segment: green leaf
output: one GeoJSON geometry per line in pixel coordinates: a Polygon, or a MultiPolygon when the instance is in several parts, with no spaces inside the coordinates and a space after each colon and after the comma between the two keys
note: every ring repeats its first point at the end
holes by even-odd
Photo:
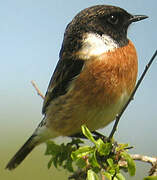
{"type": "Polygon", "coordinates": [[[87,180],[99,180],[99,178],[97,174],[93,171],[90,169],[89,171],[88,169],[87,176],[87,180]]]}
{"type": "MultiPolygon", "coordinates": [[[[107,179],[108,180],[112,180],[112,176],[114,176],[108,172],[105,172],[103,173],[107,179]]],[[[114,178],[114,180],[117,180],[117,178],[114,178]]]]}
{"type": "Polygon", "coordinates": [[[119,174],[116,174],[117,179],[120,180],[125,180],[125,178],[121,173],[117,173],[119,174]]]}
{"type": "Polygon", "coordinates": [[[71,156],[73,160],[78,160],[76,159],[81,158],[89,154],[94,151],[92,147],[88,146],[83,146],[85,147],[81,147],[77,150],[72,152],[71,155],[71,156]]]}
{"type": "Polygon", "coordinates": [[[104,156],[108,155],[111,151],[112,147],[112,143],[110,142],[104,143],[102,139],[95,140],[92,135],[92,134],[89,130],[84,124],[82,127],[82,131],[85,136],[92,142],[94,143],[97,149],[100,154],[100,155],[104,155],[104,156]]]}
{"type": "Polygon", "coordinates": [[[64,169],[66,169],[70,172],[71,172],[75,171],[73,169],[72,163],[72,159],[70,158],[68,158],[65,162],[65,163],[64,167],[63,165],[64,169]]]}
{"type": "Polygon", "coordinates": [[[45,152],[45,156],[46,155],[56,154],[59,150],[60,152],[60,146],[56,144],[52,141],[47,141],[46,144],[47,144],[47,148],[45,152]]]}
{"type": "Polygon", "coordinates": [[[91,166],[95,168],[95,167],[100,168],[100,166],[97,160],[96,155],[96,151],[92,151],[94,152],[90,154],[89,158],[89,162],[91,165],[91,166]]]}
{"type": "Polygon", "coordinates": [[[144,180],[157,180],[157,176],[147,176],[149,177],[145,177],[144,180]]]}
{"type": "Polygon", "coordinates": [[[125,152],[121,152],[121,156],[127,161],[128,169],[128,173],[129,171],[130,176],[134,176],[136,171],[136,166],[134,161],[129,154],[125,152]]]}
{"type": "Polygon", "coordinates": [[[113,143],[109,142],[104,143],[102,139],[98,139],[95,143],[96,146],[98,151],[100,154],[101,155],[105,156],[110,154],[110,153],[112,149],[112,144],[113,143]]]}
{"type": "Polygon", "coordinates": [[[109,158],[108,157],[107,161],[109,165],[109,166],[113,168],[114,166],[113,159],[109,158]]]}
{"type": "Polygon", "coordinates": [[[87,163],[86,165],[85,159],[81,158],[76,160],[76,164],[79,168],[83,169],[82,168],[86,167],[87,163]]]}
{"type": "Polygon", "coordinates": [[[112,175],[110,173],[106,172],[103,173],[107,179],[108,180],[112,180],[112,175]]]}
{"type": "Polygon", "coordinates": [[[93,138],[92,134],[89,130],[85,125],[82,125],[81,127],[82,129],[82,133],[91,141],[95,144],[96,144],[96,140],[93,138]]]}
{"type": "Polygon", "coordinates": [[[118,144],[118,147],[116,147],[116,151],[121,151],[128,147],[130,145],[128,144],[118,144]]]}
{"type": "Polygon", "coordinates": [[[53,158],[51,158],[50,161],[49,160],[47,167],[48,165],[48,168],[49,170],[53,162],[53,158]]]}
{"type": "Polygon", "coordinates": [[[73,172],[72,161],[71,156],[71,152],[75,149],[77,148],[73,145],[72,145],[69,143],[65,145],[65,144],[58,145],[51,141],[48,141],[47,144],[47,148],[45,154],[46,155],[51,155],[51,158],[49,162],[48,163],[48,168],[50,168],[53,162],[53,164],[57,169],[60,165],[61,166],[65,169],[66,169],[71,172],[73,172]]]}
{"type": "Polygon", "coordinates": [[[102,173],[104,174],[107,179],[108,180],[112,180],[112,179],[114,180],[121,180],[125,180],[125,178],[121,173],[117,173],[116,176],[115,178],[114,176],[114,179],[113,179],[113,177],[113,175],[107,172],[102,173]]]}

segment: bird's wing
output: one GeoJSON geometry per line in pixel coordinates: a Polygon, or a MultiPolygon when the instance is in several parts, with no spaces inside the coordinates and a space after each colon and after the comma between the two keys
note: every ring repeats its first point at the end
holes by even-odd
{"type": "Polygon", "coordinates": [[[58,62],[58,63],[50,81],[45,97],[42,110],[42,113],[45,114],[46,110],[46,109],[51,101],[52,101],[59,96],[62,95],[66,94],[66,93],[68,89],[69,84],[74,77],[78,75],[81,71],[83,67],[84,63],[84,61],[80,59],[69,58],[61,58],[58,62]]]}

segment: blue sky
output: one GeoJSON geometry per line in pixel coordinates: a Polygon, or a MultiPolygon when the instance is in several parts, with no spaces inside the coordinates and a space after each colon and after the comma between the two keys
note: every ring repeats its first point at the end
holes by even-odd
{"type": "MultiPolygon", "coordinates": [[[[34,79],[41,91],[45,93],[50,79],[58,59],[58,54],[62,43],[63,35],[66,26],[79,11],[87,7],[98,4],[111,4],[119,6],[125,9],[132,14],[141,14],[148,15],[149,19],[133,24],[129,29],[128,36],[134,43],[138,52],[139,62],[139,75],[142,72],[146,64],[157,47],[157,37],[156,33],[157,29],[157,14],[156,9],[157,5],[157,1],[139,0],[134,1],[118,0],[108,0],[104,1],[100,0],[82,0],[78,1],[70,0],[66,1],[60,0],[48,0],[44,1],[40,0],[29,0],[25,1],[17,0],[12,1],[6,0],[0,2],[0,89],[0,139],[1,145],[5,150],[3,137],[5,136],[5,141],[10,142],[18,141],[18,138],[23,140],[17,146],[18,148],[32,132],[41,119],[42,99],[36,95],[37,94],[29,82],[34,79]]],[[[120,122],[118,131],[115,137],[122,142],[127,142],[136,147],[133,152],[139,152],[152,155],[156,155],[156,137],[157,117],[156,113],[157,105],[157,85],[156,81],[157,73],[157,58],[144,80],[137,93],[134,100],[125,113],[120,122]]],[[[111,125],[103,130],[104,133],[109,132],[112,126],[111,125]]],[[[14,153],[10,151],[10,155],[14,153]]]]}

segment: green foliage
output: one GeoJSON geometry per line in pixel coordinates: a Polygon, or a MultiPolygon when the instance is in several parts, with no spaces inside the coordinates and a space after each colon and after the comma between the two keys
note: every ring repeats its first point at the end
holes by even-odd
{"type": "Polygon", "coordinates": [[[135,175],[135,164],[127,151],[128,144],[119,144],[115,143],[113,139],[111,140],[101,140],[103,138],[95,139],[87,127],[82,126],[82,132],[86,138],[90,140],[94,144],[91,146],[80,146],[80,144],[84,142],[79,139],[73,139],[70,143],[58,145],[51,141],[48,141],[47,144],[46,155],[50,155],[51,158],[48,164],[49,169],[53,164],[56,168],[61,167],[68,170],[70,172],[74,172],[70,179],[76,179],[78,172],[84,174],[84,179],[91,180],[97,180],[102,179],[103,175],[107,180],[125,180],[124,176],[120,172],[125,168],[125,172],[127,170],[131,176],[135,175]],[[120,161],[126,161],[125,166],[121,166],[120,161]]]}
{"type": "Polygon", "coordinates": [[[131,158],[129,154],[125,152],[121,152],[121,156],[125,159],[123,160],[126,160],[128,167],[128,171],[130,175],[130,176],[134,176],[136,171],[135,167],[135,163],[133,159],[131,158]]]}
{"type": "Polygon", "coordinates": [[[71,153],[76,150],[78,145],[84,142],[79,139],[72,139],[72,141],[71,142],[66,144],[66,145],[62,143],[63,144],[59,145],[56,144],[52,141],[48,141],[47,144],[47,148],[45,154],[46,155],[51,155],[51,158],[49,162],[48,163],[48,168],[50,168],[52,164],[53,162],[53,164],[56,168],[60,167],[64,167],[63,168],[68,170],[69,172],[73,172],[73,168],[72,163],[71,153]]]}
{"type": "Polygon", "coordinates": [[[97,174],[92,170],[91,169],[87,171],[87,180],[99,180],[99,178],[97,174]]]}

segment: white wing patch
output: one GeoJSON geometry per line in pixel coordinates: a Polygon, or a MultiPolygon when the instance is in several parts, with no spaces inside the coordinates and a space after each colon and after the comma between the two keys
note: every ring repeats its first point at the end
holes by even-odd
{"type": "Polygon", "coordinates": [[[92,56],[97,56],[109,51],[113,51],[115,48],[119,47],[117,43],[109,36],[104,34],[105,35],[100,36],[99,34],[93,33],[85,33],[83,37],[82,44],[83,42],[81,50],[79,52],[79,57],[84,59],[87,60],[92,56]]]}

